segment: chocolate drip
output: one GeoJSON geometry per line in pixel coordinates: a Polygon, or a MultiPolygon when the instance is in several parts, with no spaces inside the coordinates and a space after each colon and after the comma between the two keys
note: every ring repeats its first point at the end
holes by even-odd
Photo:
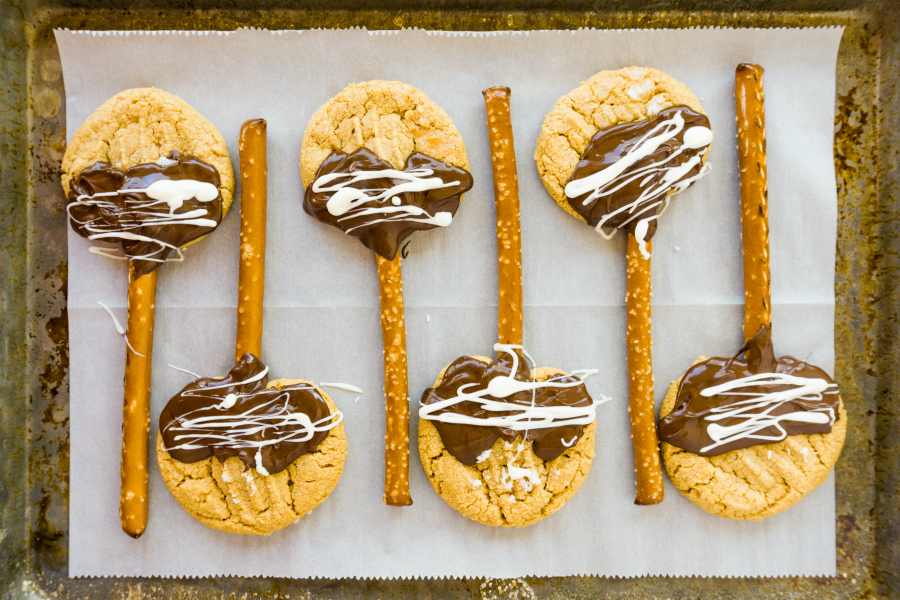
{"type": "MultiPolygon", "coordinates": [[[[684,118],[685,124],[681,131],[671,139],[662,143],[654,152],[638,161],[623,172],[609,188],[615,191],[584,204],[591,192],[567,198],[569,205],[593,227],[597,226],[603,217],[635,203],[646,190],[664,184],[662,180],[668,167],[679,167],[698,154],[706,151],[706,147],[697,149],[687,148],[666,163],[664,168],[654,168],[636,174],[641,170],[666,160],[683,146],[685,132],[694,126],[711,127],[707,117],[682,105],[660,111],[654,118],[614,126],[599,131],[591,140],[567,183],[588,177],[615,164],[631,151],[658,126],[678,113],[684,118]]],[[[658,214],[664,205],[661,201],[666,197],[664,192],[661,196],[654,195],[604,221],[603,229],[621,228],[633,233],[639,221],[658,214]]],[[[699,163],[684,175],[668,185],[668,189],[678,182],[683,181],[700,173],[703,164],[699,163]]],[[[648,221],[648,230],[642,239],[649,240],[657,230],[656,218],[648,221]]]]}
{"type": "Polygon", "coordinates": [[[159,242],[108,237],[100,240],[118,243],[124,255],[132,260],[137,277],[157,269],[174,250],[210,232],[215,228],[190,223],[152,224],[146,222],[202,209],[206,213],[201,217],[220,223],[222,216],[222,198],[220,193],[212,202],[201,202],[193,198],[186,201],[172,213],[166,202],[157,202],[138,192],[126,193],[128,189],[144,189],[159,180],[194,180],[219,186],[220,180],[217,170],[212,166],[196,158],[173,150],[168,157],[168,164],[148,163],[134,166],[123,172],[104,162],[98,162],[80,172],[72,182],[67,204],[72,227],[80,235],[87,238],[98,233],[126,232],[151,238],[159,242]],[[124,191],[116,195],[98,197],[103,202],[78,201],[79,196],[118,191],[124,191]],[[139,258],[150,256],[153,260],[139,258]]]}
{"type": "MultiPolygon", "coordinates": [[[[486,389],[488,384],[494,377],[510,375],[512,367],[512,357],[505,353],[492,363],[485,363],[475,358],[467,356],[460,357],[448,366],[439,385],[424,391],[421,403],[427,405],[456,397],[462,385],[473,384],[464,391],[472,392],[486,389]]],[[[442,422],[438,420],[431,420],[432,424],[436,427],[448,452],[465,465],[476,465],[478,456],[490,449],[498,438],[511,442],[524,433],[506,428],[442,422]]],[[[582,384],[567,388],[542,388],[532,391],[519,392],[505,398],[487,398],[516,405],[531,406],[532,402],[537,406],[590,406],[593,401],[582,384]]],[[[525,439],[532,442],[533,452],[544,461],[551,461],[569,448],[562,441],[582,436],[584,425],[562,425],[558,427],[528,430],[525,439]]],[[[433,414],[452,412],[476,418],[496,417],[516,414],[520,411],[498,412],[484,410],[479,403],[471,401],[461,401],[433,414]]],[[[528,382],[533,381],[524,360],[519,358],[517,372],[512,376],[519,381],[528,382]]],[[[578,382],[579,378],[572,376],[562,376],[553,380],[560,383],[578,382]]]]}
{"type": "MultiPolygon", "coordinates": [[[[690,452],[704,456],[715,456],[735,449],[770,443],[779,440],[744,438],[725,443],[707,451],[702,450],[716,443],[708,433],[709,417],[715,415],[714,409],[749,400],[747,394],[770,393],[794,389],[791,385],[754,386],[710,396],[701,396],[703,390],[752,375],[763,373],[780,373],[808,379],[820,379],[831,385],[835,383],[822,369],[789,356],[775,358],[770,329],[767,325],[762,325],[754,338],[750,339],[733,358],[712,358],[693,365],[686,373],[679,387],[674,410],[660,421],[658,427],[661,440],[690,452]],[[744,359],[737,358],[743,353],[744,359]]],[[[774,416],[813,411],[830,411],[834,418],[828,423],[812,423],[783,420],[780,425],[788,435],[828,433],[839,417],[838,408],[840,397],[836,387],[832,385],[818,399],[810,397],[798,398],[775,405],[771,404],[744,414],[760,414],[763,410],[774,416]]],[[[716,424],[725,427],[741,424],[747,418],[738,416],[717,420],[716,424]]],[[[776,427],[770,426],[753,434],[758,436],[775,437],[782,435],[776,427]]]]}
{"type": "MultiPolygon", "coordinates": [[[[427,177],[438,178],[445,183],[456,183],[448,187],[423,191],[405,192],[389,199],[373,200],[356,205],[346,213],[336,215],[329,212],[327,205],[335,192],[315,192],[312,185],[322,177],[333,173],[350,174],[365,171],[394,170],[391,165],[366,148],[361,148],[350,154],[335,152],[328,156],[318,170],[314,182],[307,187],[304,198],[304,210],[324,223],[334,226],[358,238],[367,247],[386,259],[393,260],[405,240],[416,231],[432,229],[438,225],[420,220],[444,212],[454,216],[463,193],[471,189],[473,182],[471,175],[464,170],[415,151],[409,156],[403,172],[427,169],[434,172],[427,177]],[[420,207],[428,214],[420,217],[405,215],[400,207],[404,206],[420,207]],[[382,209],[393,211],[384,213],[382,209]]],[[[355,182],[351,188],[364,191],[370,196],[407,182],[399,179],[379,178],[355,182]]]]}
{"type": "Polygon", "coordinates": [[[253,354],[245,353],[225,378],[200,378],[190,383],[170,400],[160,415],[159,426],[165,447],[172,457],[183,463],[193,463],[214,456],[221,462],[232,456],[238,456],[248,468],[259,468],[256,462],[257,450],[261,452],[263,468],[270,474],[282,471],[301,455],[315,451],[328,434],[328,431],[315,431],[310,439],[303,441],[292,441],[304,437],[302,424],[282,418],[287,414],[303,412],[314,424],[332,414],[322,395],[310,384],[299,384],[277,388],[267,388],[267,375],[252,383],[242,383],[264,372],[266,366],[253,354]],[[205,427],[196,423],[186,430],[186,422],[206,418],[235,420],[232,427],[205,427]],[[234,404],[226,408],[221,406],[226,397],[235,394],[234,404]],[[258,443],[283,440],[257,448],[258,443]],[[252,427],[241,424],[248,419],[253,419],[252,427]],[[222,441],[223,434],[228,434],[231,439],[222,441]]]}

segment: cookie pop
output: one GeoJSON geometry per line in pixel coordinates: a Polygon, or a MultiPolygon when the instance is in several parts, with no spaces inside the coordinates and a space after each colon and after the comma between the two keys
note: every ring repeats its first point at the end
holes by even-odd
{"type": "Polygon", "coordinates": [[[655,422],[651,348],[651,239],[657,229],[657,219],[668,204],[670,196],[684,190],[708,172],[707,158],[713,135],[699,101],[685,85],[656,70],[642,67],[630,67],[614,71],[601,71],[559,101],[545,119],[534,156],[544,184],[557,203],[568,212],[592,226],[607,240],[621,229],[627,234],[626,342],[629,379],[629,408],[637,485],[635,504],[646,505],[662,502],[664,495],[655,422]]]}
{"type": "Polygon", "coordinates": [[[304,209],[312,216],[357,238],[376,254],[380,293],[384,356],[386,414],[385,479],[384,503],[393,506],[411,505],[409,489],[409,407],[400,248],[413,232],[449,226],[464,193],[472,187],[464,143],[450,117],[421,91],[401,82],[371,81],[349,86],[315,112],[305,131],[300,160],[302,178],[305,188],[304,209]]]}
{"type": "Polygon", "coordinates": [[[822,369],[789,356],[775,357],[771,334],[771,320],[764,99],[762,84],[763,69],[757,65],[743,64],[736,69],[736,100],[740,175],[743,258],[745,290],[744,345],[733,358],[699,358],[680,380],[671,384],[661,410],[659,427],[663,460],[673,482],[681,492],[704,510],[728,518],[758,520],[786,509],[824,481],[839,456],[846,433],[847,419],[837,385],[822,369]]]}
{"type": "Polygon", "coordinates": [[[421,461],[434,490],[452,507],[470,519],[492,526],[521,527],[533,524],[558,510],[575,494],[587,476],[593,458],[596,407],[609,399],[592,400],[582,381],[595,371],[579,371],[568,374],[552,367],[528,368],[535,363],[523,348],[522,267],[518,189],[510,111],[510,89],[497,86],[484,91],[493,168],[496,205],[499,288],[498,343],[493,346],[499,357],[494,360],[481,356],[463,356],[453,361],[440,373],[434,386],[423,393],[419,413],[419,449],[421,461]]]}
{"type": "Polygon", "coordinates": [[[266,224],[266,121],[254,118],[243,124],[240,135],[241,227],[235,365],[225,378],[197,378],[171,399],[160,415],[157,454],[163,479],[178,502],[199,521],[217,530],[245,534],[267,534],[293,523],[324,500],[338,484],[348,447],[340,413],[323,390],[309,381],[285,379],[268,381],[268,369],[260,359],[262,334],[266,224]]]}
{"type": "Polygon", "coordinates": [[[93,254],[129,261],[128,313],[126,335],[120,513],[123,531],[137,539],[146,529],[149,506],[147,490],[150,376],[157,270],[164,262],[184,260],[182,248],[215,230],[231,203],[234,184],[232,168],[224,140],[214,126],[180,98],[153,88],[128,89],[107,101],[82,124],[69,143],[62,164],[62,183],[67,196],[67,211],[72,228],[81,236],[100,243],[89,248],[93,254]]]}

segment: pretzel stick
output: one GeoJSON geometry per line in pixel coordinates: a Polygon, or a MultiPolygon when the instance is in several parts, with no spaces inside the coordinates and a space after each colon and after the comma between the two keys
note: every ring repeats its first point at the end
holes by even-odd
{"type": "MultiPolygon", "coordinates": [[[[651,260],[642,255],[637,241],[631,233],[627,235],[627,292],[626,296],[627,352],[627,361],[629,376],[629,407],[637,488],[635,505],[649,505],[661,503],[664,498],[663,482],[659,458],[659,443],[655,419],[651,345],[651,260]]],[[[646,242],[646,253],[652,253],[651,240],[646,242]]]]}
{"type": "Polygon", "coordinates": [[[744,271],[745,301],[744,333],[746,340],[750,340],[762,325],[771,325],[770,278],[768,238],[766,155],[764,107],[764,96],[762,84],[763,70],[760,66],[745,63],[737,67],[735,77],[736,118],[737,122],[742,216],[743,267],[744,271]]]}
{"type": "Polygon", "coordinates": [[[488,128],[493,172],[497,219],[496,231],[498,252],[499,296],[499,312],[498,316],[499,342],[503,344],[523,345],[523,307],[522,262],[518,187],[512,128],[510,116],[510,89],[506,87],[495,87],[483,91],[488,121],[488,128]]]}
{"type": "Polygon", "coordinates": [[[126,339],[127,343],[124,385],[122,460],[121,467],[120,520],[123,531],[134,538],[139,538],[146,529],[149,509],[148,492],[148,446],[152,345],[157,274],[156,269],[135,279],[134,266],[129,265],[129,279],[126,339]]]}
{"type": "Polygon", "coordinates": [[[267,136],[266,121],[262,119],[250,119],[242,125],[239,141],[241,184],[241,231],[235,360],[239,361],[243,354],[249,352],[260,358],[263,320],[264,274],[266,234],[267,177],[266,144],[267,136]]]}
{"type": "Polygon", "coordinates": [[[380,290],[382,331],[383,335],[385,383],[384,388],[386,404],[385,475],[385,488],[383,500],[389,506],[407,506],[412,504],[409,487],[409,410],[406,345],[400,255],[391,261],[376,255],[380,290]]]}

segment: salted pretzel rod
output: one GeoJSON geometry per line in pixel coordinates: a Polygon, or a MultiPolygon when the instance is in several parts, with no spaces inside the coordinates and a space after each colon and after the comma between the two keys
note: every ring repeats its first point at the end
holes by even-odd
{"type": "Polygon", "coordinates": [[[735,77],[735,91],[740,175],[741,211],[745,297],[744,335],[747,342],[755,336],[761,325],[771,325],[770,278],[768,235],[766,151],[763,83],[763,67],[745,63],[737,67],[735,77]]]}
{"type": "Polygon", "coordinates": [[[488,121],[488,128],[493,172],[497,219],[496,231],[498,252],[499,296],[498,323],[500,344],[523,345],[523,307],[522,262],[517,172],[510,114],[510,89],[506,87],[493,87],[483,91],[488,121]]]}
{"type": "Polygon", "coordinates": [[[629,408],[637,488],[635,505],[649,505],[661,503],[665,497],[659,455],[659,443],[655,417],[651,345],[651,261],[652,245],[650,239],[646,243],[647,258],[643,256],[637,241],[632,233],[627,235],[627,291],[626,295],[627,359],[629,378],[629,408]]]}
{"type": "Polygon", "coordinates": [[[146,530],[149,509],[148,488],[148,446],[152,350],[157,270],[135,278],[134,267],[129,264],[129,285],[127,302],[126,359],[124,384],[122,460],[121,465],[120,518],[122,530],[133,538],[139,538],[146,530]]]}
{"type": "Polygon", "coordinates": [[[380,293],[382,331],[383,335],[385,383],[384,388],[386,408],[385,469],[385,487],[383,501],[390,506],[407,506],[412,504],[409,487],[409,409],[405,322],[403,302],[401,270],[401,259],[399,255],[393,260],[387,260],[376,254],[380,293]]]}
{"type": "Polygon", "coordinates": [[[239,147],[241,182],[241,233],[237,317],[237,330],[234,360],[239,361],[242,355],[249,352],[260,358],[262,336],[266,232],[267,180],[267,157],[266,153],[267,125],[264,119],[251,119],[242,124],[239,140],[239,147]]]}

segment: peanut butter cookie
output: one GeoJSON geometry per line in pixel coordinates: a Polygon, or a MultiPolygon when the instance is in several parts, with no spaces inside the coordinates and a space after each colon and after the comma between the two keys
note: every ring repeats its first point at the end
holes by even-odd
{"type": "MultiPolygon", "coordinates": [[[[706,457],[686,451],[665,442],[661,444],[664,464],[673,483],[687,498],[706,511],[726,518],[746,520],[760,520],[790,507],[826,480],[840,454],[846,434],[847,416],[841,401],[838,407],[839,417],[828,434],[788,435],[783,441],[737,449],[719,455],[706,457]]],[[[660,412],[661,419],[674,409],[681,380],[671,382],[660,412]]],[[[705,360],[702,356],[697,362],[705,360]]]]}
{"type": "MultiPolygon", "coordinates": [[[[268,475],[261,475],[255,468],[246,469],[240,458],[228,457],[223,464],[213,456],[194,463],[183,463],[171,457],[164,447],[161,434],[157,441],[157,456],[163,479],[175,498],[189,514],[207,526],[223,531],[233,533],[265,535],[291,524],[320,504],[335,488],[341,475],[347,452],[348,445],[342,423],[331,429],[314,452],[303,454],[282,471],[268,475]]],[[[299,384],[314,385],[304,380],[279,379],[268,383],[268,388],[279,388],[299,384]]],[[[333,414],[338,411],[333,402],[320,388],[316,387],[333,414]]]]}
{"type": "MultiPolygon", "coordinates": [[[[474,467],[463,464],[447,451],[435,425],[425,419],[420,419],[418,437],[419,452],[422,464],[435,492],[452,507],[468,518],[487,525],[509,527],[523,527],[537,522],[558,510],[576,493],[588,475],[594,454],[595,423],[587,424],[577,442],[553,460],[545,462],[534,453],[531,442],[523,442],[521,435],[511,442],[501,438],[496,440],[489,452],[482,454],[474,467]]],[[[532,376],[539,382],[565,373],[552,368],[542,367],[532,371],[532,376]]],[[[487,364],[491,363],[491,359],[479,356],[474,358],[487,364]]],[[[435,383],[435,387],[440,385],[445,373],[445,368],[435,383]]]]}
{"type": "Polygon", "coordinates": [[[601,71],[559,100],[545,118],[536,147],[534,156],[541,179],[554,200],[571,215],[585,221],[569,204],[564,191],[565,186],[593,137],[600,130],[653,117],[663,110],[674,106],[685,105],[700,114],[704,114],[701,104],[694,94],[683,84],[668,75],[651,68],[633,66],[612,71],[601,71]]]}
{"type": "Polygon", "coordinates": [[[232,165],[223,136],[209,121],[180,98],[156,88],[134,88],[122,92],[106,101],[81,125],[69,143],[62,162],[62,183],[67,194],[71,193],[73,180],[84,170],[99,162],[104,162],[121,171],[137,165],[164,160],[174,151],[195,157],[215,168],[220,178],[219,191],[223,199],[223,215],[231,205],[235,183],[232,165]]]}

